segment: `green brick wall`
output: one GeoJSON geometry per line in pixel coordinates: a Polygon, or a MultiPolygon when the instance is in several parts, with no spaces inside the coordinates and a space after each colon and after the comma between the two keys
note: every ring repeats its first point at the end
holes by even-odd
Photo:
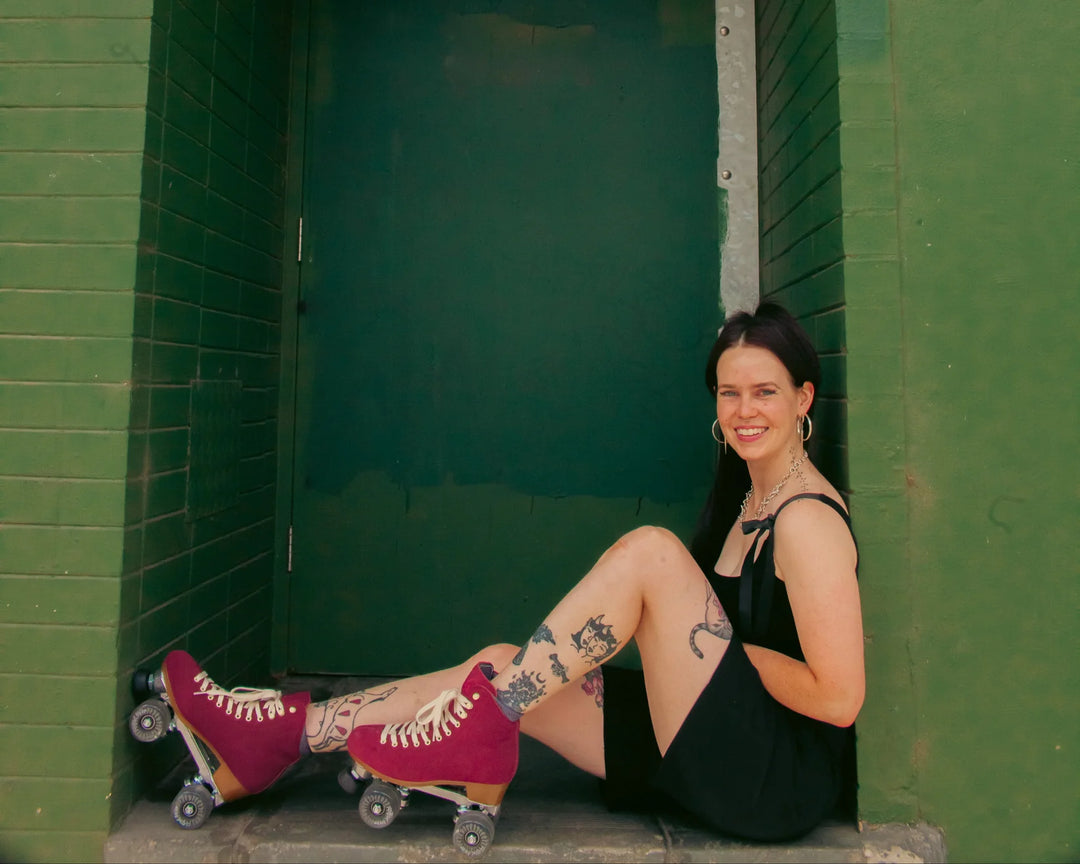
{"type": "Polygon", "coordinates": [[[41,0],[0,3],[0,261],[0,773],[0,856],[5,860],[91,860],[98,858],[112,815],[112,756],[117,735],[117,634],[120,621],[134,298],[145,120],[146,66],[150,48],[150,1],[112,3],[95,18],[70,17],[76,4],[41,0]]]}
{"type": "MultiPolygon", "coordinates": [[[[251,0],[157,0],[153,14],[138,264],[135,286],[134,347],[119,658],[122,681],[137,667],[155,667],[169,649],[187,649],[225,685],[268,681],[272,600],[283,232],[289,72],[290,2],[256,3],[251,0]]],[[[149,750],[124,738],[117,756],[117,812],[160,776],[160,764],[183,751],[175,741],[149,750]]],[[[121,690],[121,720],[131,706],[121,690]]]]}
{"type": "Polygon", "coordinates": [[[166,743],[139,751],[126,730],[131,671],[179,645],[214,663],[219,679],[266,679],[268,670],[274,523],[290,3],[226,0],[3,0],[0,11],[0,339],[0,860],[99,861],[107,830],[180,750],[166,743]]]}
{"type": "Polygon", "coordinates": [[[756,7],[759,153],[759,203],[762,297],[778,300],[803,321],[822,358],[822,386],[815,401],[813,437],[808,447],[816,463],[841,490],[848,490],[846,439],[846,351],[839,151],[839,113],[835,27],[822,25],[835,17],[833,0],[759,0],[756,7]]]}

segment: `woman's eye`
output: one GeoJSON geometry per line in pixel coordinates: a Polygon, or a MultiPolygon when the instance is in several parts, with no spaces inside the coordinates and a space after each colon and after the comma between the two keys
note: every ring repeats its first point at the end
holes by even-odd
{"type": "Polygon", "coordinates": [[[758,395],[764,397],[776,395],[776,391],[772,389],[763,389],[758,391],[758,395]]]}
{"type": "Polygon", "coordinates": [[[728,390],[718,391],[718,397],[723,398],[732,398],[737,395],[734,391],[728,390]]]}

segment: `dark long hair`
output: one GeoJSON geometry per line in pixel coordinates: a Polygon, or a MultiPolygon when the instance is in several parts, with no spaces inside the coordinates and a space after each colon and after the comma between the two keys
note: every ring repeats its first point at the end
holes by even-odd
{"type": "MultiPolygon", "coordinates": [[[[727,319],[710,352],[705,370],[705,383],[714,398],[717,390],[717,364],[721,355],[732,346],[748,345],[767,349],[781,361],[798,388],[809,381],[817,392],[820,384],[820,364],[816,350],[802,326],[783,306],[771,301],[762,301],[753,313],[739,311],[727,319]]],[[[746,463],[729,447],[726,452],[720,448],[712,490],[700,516],[691,548],[692,554],[706,573],[711,573],[727,534],[737,518],[741,502],[751,484],[746,463]]]]}

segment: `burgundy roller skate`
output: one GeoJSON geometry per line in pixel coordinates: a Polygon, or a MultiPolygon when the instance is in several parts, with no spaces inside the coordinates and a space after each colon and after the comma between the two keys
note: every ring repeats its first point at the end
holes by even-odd
{"type": "Polygon", "coordinates": [[[447,690],[417,713],[415,720],[407,723],[357,727],[348,738],[348,751],[355,764],[340,776],[342,786],[351,792],[362,779],[373,778],[363,794],[359,807],[362,820],[374,829],[388,826],[407,803],[409,791],[417,790],[458,804],[452,843],[461,852],[474,858],[483,855],[490,847],[502,799],[517,770],[519,747],[519,724],[506,718],[496,701],[492,666],[483,662],[474,667],[459,690],[447,690]]]}
{"type": "Polygon", "coordinates": [[[132,733],[139,741],[155,741],[174,728],[180,732],[200,773],[186,782],[171,805],[174,819],[183,828],[201,828],[214,807],[265,790],[299,759],[310,693],[283,694],[278,690],[246,688],[223,689],[217,685],[185,651],[173,651],[167,656],[159,673],[136,673],[135,688],[158,694],[136,707],[128,721],[132,733]]]}

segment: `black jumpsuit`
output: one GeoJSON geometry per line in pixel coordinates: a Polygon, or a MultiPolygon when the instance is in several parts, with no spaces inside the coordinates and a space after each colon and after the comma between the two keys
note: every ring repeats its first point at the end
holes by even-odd
{"type": "MultiPolygon", "coordinates": [[[[833,499],[809,492],[788,498],[767,518],[742,523],[744,534],[758,534],[736,578],[713,573],[716,556],[698,560],[732,623],[735,632],[726,653],[662,759],[654,737],[641,670],[604,666],[605,799],[612,809],[655,809],[658,803],[683,809],[722,833],[750,840],[777,841],[799,837],[836,812],[843,793],[851,794],[854,781],[853,745],[854,727],[840,728],[792,711],[769,695],[745,653],[743,642],[774,649],[800,661],[804,659],[784,583],[776,577],[773,556],[773,529],[776,516],[791,501],[811,497],[834,508],[851,528],[847,514],[833,499]]],[[[700,633],[698,639],[716,638],[700,633]]]]}

